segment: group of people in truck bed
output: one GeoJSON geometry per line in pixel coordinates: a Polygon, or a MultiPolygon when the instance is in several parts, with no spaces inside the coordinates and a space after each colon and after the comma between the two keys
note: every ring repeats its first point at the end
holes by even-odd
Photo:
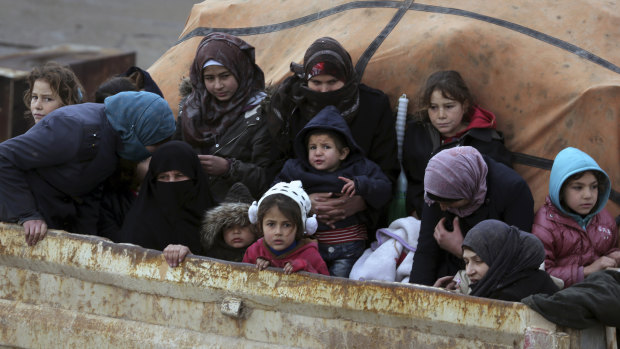
{"type": "Polygon", "coordinates": [[[169,266],[180,267],[188,254],[253,264],[260,270],[270,267],[282,268],[285,273],[301,271],[361,280],[407,281],[414,284],[432,285],[475,296],[517,301],[533,294],[552,294],[604,269],[620,267],[620,254],[617,223],[605,208],[611,189],[611,179],[592,157],[570,146],[557,153],[550,174],[549,196],[536,213],[528,183],[511,168],[511,152],[506,148],[494,114],[477,105],[462,76],[456,71],[435,71],[421,86],[406,131],[399,163],[393,109],[385,93],[360,82],[348,51],[332,37],[319,38],[308,47],[301,64],[291,63],[291,75],[278,85],[266,89],[264,73],[254,60],[254,47],[238,37],[224,33],[210,33],[199,43],[188,77],[180,86],[182,97],[177,120],[149,73],[136,67],[101,84],[94,103],[85,103],[85,90],[69,68],[50,63],[32,70],[24,100],[35,124],[26,133],[0,143],[0,221],[22,224],[27,245],[34,246],[44,238],[48,228],[98,236],[162,251],[169,266]],[[406,201],[407,216],[388,223],[387,212],[402,165],[408,182],[406,201]]]}

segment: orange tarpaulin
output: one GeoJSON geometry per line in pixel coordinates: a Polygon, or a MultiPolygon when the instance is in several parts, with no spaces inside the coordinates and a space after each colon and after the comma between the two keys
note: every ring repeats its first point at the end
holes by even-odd
{"type": "MultiPolygon", "coordinates": [[[[529,182],[539,208],[548,192],[548,171],[531,166],[541,164],[538,158],[551,159],[565,146],[574,146],[590,154],[610,176],[615,196],[620,188],[620,7],[615,2],[581,1],[529,1],[493,2],[469,0],[461,1],[301,1],[209,1],[194,5],[178,41],[149,69],[175,112],[179,101],[178,84],[187,75],[198,44],[204,35],[214,31],[225,31],[239,36],[256,47],[256,60],[265,73],[267,83],[278,83],[288,76],[290,61],[301,62],[306,48],[320,36],[333,36],[349,51],[363,82],[388,93],[394,108],[401,93],[413,97],[428,75],[437,70],[454,69],[461,73],[481,106],[494,112],[498,118],[498,129],[504,133],[507,147],[514,152],[534,156],[530,158],[521,156],[514,168],[529,182]]],[[[620,206],[610,202],[607,206],[614,216],[620,214],[620,206]]]]}

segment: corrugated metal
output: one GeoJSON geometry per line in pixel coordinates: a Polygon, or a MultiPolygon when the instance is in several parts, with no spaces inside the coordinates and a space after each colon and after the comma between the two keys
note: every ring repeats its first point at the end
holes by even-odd
{"type": "Polygon", "coordinates": [[[203,257],[189,258],[179,268],[169,268],[160,252],[129,245],[116,244],[93,237],[52,231],[33,248],[26,246],[21,226],[0,224],[0,345],[38,348],[59,347],[146,347],[353,348],[566,348],[579,341],[579,331],[563,332],[524,305],[452,294],[437,289],[392,283],[361,282],[301,273],[287,276],[276,269],[259,272],[250,265],[219,262],[203,257]]]}

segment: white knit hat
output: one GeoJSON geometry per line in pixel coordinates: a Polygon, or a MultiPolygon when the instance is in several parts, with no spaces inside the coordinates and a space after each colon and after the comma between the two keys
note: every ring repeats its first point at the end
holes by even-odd
{"type": "Polygon", "coordinates": [[[258,208],[264,199],[269,196],[275,194],[282,194],[294,200],[299,206],[301,213],[303,227],[305,234],[310,235],[314,234],[316,232],[318,225],[315,214],[310,217],[308,215],[311,209],[311,202],[309,197],[303,189],[301,181],[297,180],[289,183],[285,182],[281,182],[276,184],[265,193],[258,202],[254,201],[248,211],[250,222],[254,224],[258,221],[257,212],[258,214],[258,208]]]}

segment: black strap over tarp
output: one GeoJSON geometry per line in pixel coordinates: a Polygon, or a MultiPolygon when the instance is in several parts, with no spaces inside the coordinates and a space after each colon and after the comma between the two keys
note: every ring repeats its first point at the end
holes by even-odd
{"type": "MultiPolygon", "coordinates": [[[[528,166],[542,169],[547,170],[551,170],[553,164],[553,160],[548,159],[526,154],[522,153],[512,152],[512,162],[528,166]]],[[[619,205],[620,205],[620,193],[616,191],[612,188],[610,193],[609,200],[619,205]]]]}

